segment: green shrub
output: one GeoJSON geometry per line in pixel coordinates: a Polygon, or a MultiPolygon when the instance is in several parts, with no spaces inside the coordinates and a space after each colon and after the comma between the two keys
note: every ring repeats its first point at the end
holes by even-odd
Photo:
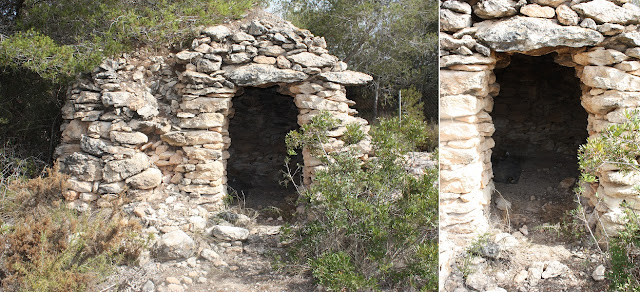
{"type": "Polygon", "coordinates": [[[609,256],[611,268],[606,275],[610,282],[610,291],[621,291],[636,292],[640,291],[640,253],[637,252],[640,247],[640,225],[638,219],[638,215],[628,207],[626,214],[627,220],[623,230],[617,236],[610,239],[609,256]]]}
{"type": "Polygon", "coordinates": [[[194,35],[196,27],[218,23],[223,20],[237,18],[256,5],[259,1],[251,0],[240,0],[224,1],[220,0],[136,1],[108,0],[104,1],[86,0],[43,1],[26,0],[17,4],[19,13],[12,27],[14,33],[2,39],[0,49],[0,66],[10,66],[26,68],[49,80],[63,80],[72,78],[78,73],[91,71],[103,58],[114,56],[140,46],[147,46],[157,49],[163,49],[181,42],[194,35]]]}
{"type": "Polygon", "coordinates": [[[431,170],[419,177],[411,176],[405,168],[403,154],[415,149],[416,142],[409,136],[418,137],[413,123],[391,125],[386,121],[381,122],[380,128],[372,131],[373,146],[376,156],[363,163],[355,153],[350,151],[326,154],[321,151],[320,142],[326,140],[326,132],[335,128],[336,124],[327,113],[315,116],[311,123],[288,135],[287,143],[291,151],[308,146],[326,164],[326,168],[316,173],[314,184],[300,194],[300,200],[306,204],[306,211],[312,219],[301,225],[286,229],[284,240],[290,244],[289,259],[297,264],[306,264],[318,282],[332,290],[351,290],[392,288],[401,290],[420,289],[434,292],[437,288],[437,213],[438,207],[437,170],[431,170]],[[386,131],[397,126],[397,133],[386,131]],[[375,279],[368,282],[362,279],[375,279]]]}
{"type": "Polygon", "coordinates": [[[438,130],[437,126],[411,116],[406,116],[401,120],[397,117],[380,120],[378,125],[372,128],[371,134],[375,143],[379,145],[379,151],[399,151],[403,152],[410,151],[434,151],[438,146],[438,130]]]}
{"type": "MultiPolygon", "coordinates": [[[[640,156],[640,113],[636,111],[626,112],[627,122],[612,125],[595,138],[590,138],[587,143],[580,147],[578,155],[581,174],[581,184],[598,182],[596,174],[599,168],[607,162],[620,168],[622,172],[640,172],[640,166],[638,160],[640,156]]],[[[640,254],[638,250],[640,246],[640,226],[637,213],[626,205],[626,223],[623,229],[617,234],[605,239],[609,244],[608,254],[610,263],[610,268],[606,275],[610,282],[609,291],[640,291],[640,254]]],[[[584,191],[583,187],[577,187],[576,192],[581,195],[584,191]]],[[[586,231],[592,232],[586,224],[586,231]]],[[[587,225],[587,219],[581,218],[587,225]]]]}
{"type": "Polygon", "coordinates": [[[311,259],[310,264],[313,276],[317,279],[318,283],[324,286],[331,291],[340,291],[346,288],[351,291],[356,291],[365,288],[369,288],[375,285],[373,279],[367,280],[362,273],[358,273],[348,254],[339,251],[324,254],[316,259],[311,259]]]}

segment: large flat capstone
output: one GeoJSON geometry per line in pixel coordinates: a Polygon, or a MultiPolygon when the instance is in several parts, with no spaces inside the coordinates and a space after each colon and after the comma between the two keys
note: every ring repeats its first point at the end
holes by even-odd
{"type": "Polygon", "coordinates": [[[507,20],[481,25],[476,33],[476,37],[482,42],[496,51],[501,52],[513,51],[524,52],[530,51],[542,48],[555,47],[576,47],[593,46],[603,41],[604,39],[603,35],[594,30],[578,27],[558,25],[549,19],[516,16],[507,20]]]}
{"type": "Polygon", "coordinates": [[[275,83],[291,83],[305,80],[307,77],[306,73],[289,69],[280,69],[274,66],[265,64],[249,64],[251,65],[242,66],[234,69],[227,73],[226,76],[237,85],[242,86],[257,86],[275,83]]]}

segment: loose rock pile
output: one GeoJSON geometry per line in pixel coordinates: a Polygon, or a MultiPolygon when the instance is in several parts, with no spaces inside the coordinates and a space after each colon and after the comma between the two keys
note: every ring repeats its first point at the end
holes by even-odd
{"type": "MultiPolygon", "coordinates": [[[[610,124],[625,122],[625,111],[637,108],[640,94],[640,8],[626,1],[595,0],[591,1],[565,1],[533,0],[533,2],[506,0],[481,0],[472,5],[460,1],[448,0],[441,3],[440,19],[441,23],[440,41],[441,47],[440,67],[441,111],[440,135],[441,183],[441,263],[442,279],[448,272],[448,260],[456,252],[455,247],[460,246],[479,233],[486,231],[488,227],[487,216],[489,203],[493,189],[491,155],[495,142],[491,137],[495,129],[490,113],[493,109],[493,99],[499,94],[500,86],[495,81],[494,69],[508,66],[508,54],[519,53],[536,56],[554,52],[554,61],[562,66],[573,67],[581,83],[583,106],[588,113],[588,130],[590,136],[596,136],[610,124]]],[[[622,222],[622,209],[619,204],[624,200],[640,209],[638,193],[630,191],[637,182],[638,174],[622,175],[615,167],[606,165],[599,173],[601,183],[588,186],[591,204],[597,205],[596,190],[603,202],[596,207],[603,223],[598,226],[598,233],[614,234],[622,222]]]]}

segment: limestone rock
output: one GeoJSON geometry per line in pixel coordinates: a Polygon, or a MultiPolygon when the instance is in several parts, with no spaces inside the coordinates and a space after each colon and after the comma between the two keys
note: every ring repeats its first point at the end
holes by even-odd
{"type": "Polygon", "coordinates": [[[107,182],[114,182],[122,180],[130,177],[141,172],[146,169],[150,167],[150,162],[149,158],[146,154],[142,153],[135,153],[132,157],[124,159],[118,160],[114,160],[106,162],[104,168],[104,180],[107,182]]]}
{"type": "Polygon", "coordinates": [[[524,17],[518,16],[493,24],[489,24],[481,26],[476,33],[476,37],[493,49],[500,52],[511,51],[517,51],[524,52],[547,47],[557,47],[561,46],[574,47],[594,46],[605,39],[599,32],[593,30],[576,27],[563,26],[556,24],[551,20],[547,19],[524,17]]]}
{"type": "Polygon", "coordinates": [[[170,145],[175,146],[181,146],[196,145],[216,143],[223,142],[222,136],[220,133],[209,131],[175,131],[161,135],[161,139],[166,142],[170,145]]]}
{"type": "Polygon", "coordinates": [[[102,161],[96,157],[78,152],[75,152],[64,159],[62,171],[65,173],[68,173],[79,178],[80,179],[86,181],[98,181],[102,179],[102,161]]]}
{"type": "Polygon", "coordinates": [[[448,70],[440,70],[440,95],[455,95],[470,94],[478,96],[484,96],[488,94],[487,90],[489,83],[489,71],[471,72],[448,70]]]}
{"type": "Polygon", "coordinates": [[[201,31],[201,33],[209,36],[215,41],[221,41],[228,36],[232,34],[231,30],[227,27],[222,25],[217,25],[219,26],[211,26],[206,28],[201,31]]]}
{"type": "Polygon", "coordinates": [[[216,62],[208,59],[202,59],[198,60],[196,64],[198,73],[199,72],[208,73],[214,72],[218,70],[220,70],[222,63],[221,61],[216,62]]]}
{"type": "Polygon", "coordinates": [[[346,103],[331,101],[314,95],[302,94],[298,94],[294,99],[295,104],[300,108],[307,109],[320,110],[335,111],[344,112],[348,112],[349,109],[346,103]]]}
{"type": "Polygon", "coordinates": [[[528,269],[528,277],[527,277],[531,286],[536,286],[541,278],[542,278],[542,274],[544,269],[544,263],[540,262],[534,262],[528,269]]]}
{"type": "Polygon", "coordinates": [[[183,64],[189,63],[193,61],[194,61],[202,56],[202,53],[197,52],[185,51],[181,51],[175,55],[178,63],[183,64]]]}
{"type": "Polygon", "coordinates": [[[94,182],[88,182],[82,181],[75,179],[69,179],[68,181],[67,179],[68,188],[71,190],[81,193],[88,193],[92,191],[93,183],[94,182]]]}
{"type": "Polygon", "coordinates": [[[201,257],[211,262],[212,262],[220,257],[220,255],[211,249],[205,248],[200,254],[201,257]]]}
{"type": "Polygon", "coordinates": [[[109,106],[120,107],[127,106],[129,99],[132,95],[128,92],[120,91],[122,92],[107,92],[103,93],[102,98],[102,102],[105,106],[109,106]]]}
{"type": "Polygon", "coordinates": [[[228,226],[217,225],[213,227],[212,234],[213,236],[222,240],[229,241],[242,241],[247,239],[249,235],[249,230],[240,227],[228,226]]]}
{"type": "Polygon", "coordinates": [[[557,17],[559,23],[564,24],[562,25],[575,26],[579,24],[580,18],[578,14],[572,9],[568,6],[564,4],[561,4],[563,5],[559,5],[556,9],[556,13],[557,17]]]}
{"type": "Polygon", "coordinates": [[[495,285],[494,280],[486,274],[482,272],[478,271],[473,273],[468,276],[467,277],[465,281],[466,286],[478,291],[484,291],[491,286],[495,285]]]}
{"type": "Polygon", "coordinates": [[[573,61],[578,64],[586,66],[589,65],[608,65],[620,63],[628,58],[626,55],[618,51],[610,49],[599,49],[591,51],[579,53],[573,56],[573,61]]]}
{"type": "Polygon", "coordinates": [[[80,142],[80,146],[83,151],[93,155],[100,156],[101,156],[108,152],[109,143],[108,145],[104,140],[100,139],[92,138],[88,136],[83,136],[80,142]]]}
{"type": "Polygon", "coordinates": [[[187,259],[192,256],[196,247],[194,240],[181,230],[176,230],[165,234],[160,238],[154,247],[153,253],[156,258],[162,261],[187,259]]]}
{"type": "Polygon", "coordinates": [[[207,129],[213,127],[222,127],[225,123],[225,116],[220,113],[201,113],[194,117],[190,118],[181,119],[180,123],[180,127],[184,128],[193,129],[207,129]]]}
{"type": "Polygon", "coordinates": [[[288,56],[288,59],[292,61],[305,67],[323,67],[332,66],[336,60],[328,59],[309,52],[302,52],[294,55],[288,56]]]}
{"type": "Polygon", "coordinates": [[[264,55],[268,57],[278,57],[284,55],[287,51],[280,46],[267,46],[267,47],[259,49],[259,53],[264,55]]]}
{"type": "Polygon", "coordinates": [[[481,18],[486,19],[506,17],[515,15],[517,12],[517,3],[512,0],[480,0],[474,7],[474,13],[481,18]]]}
{"type": "Polygon", "coordinates": [[[159,169],[155,168],[148,168],[148,169],[136,175],[130,177],[130,178],[126,179],[126,183],[130,186],[135,189],[151,189],[157,187],[162,181],[162,173],[159,169]]]}
{"type": "Polygon", "coordinates": [[[259,86],[278,82],[291,83],[304,80],[308,77],[305,73],[288,69],[279,69],[271,65],[261,64],[250,64],[232,70],[232,71],[226,73],[227,78],[228,78],[236,84],[240,86],[259,86]]]}
{"type": "Polygon", "coordinates": [[[592,278],[596,281],[601,281],[605,280],[605,266],[603,265],[599,265],[593,272],[592,274],[592,278]]]}
{"type": "Polygon", "coordinates": [[[543,279],[551,278],[560,276],[564,273],[570,269],[565,265],[556,260],[546,263],[546,267],[542,273],[541,276],[542,280],[543,279]]]}
{"type": "Polygon", "coordinates": [[[218,159],[222,158],[223,154],[221,150],[217,150],[202,148],[188,147],[184,147],[183,150],[186,154],[188,158],[192,159],[203,160],[201,161],[214,160],[218,160],[218,159]]]}
{"type": "Polygon", "coordinates": [[[574,10],[584,17],[588,17],[593,19],[599,23],[608,23],[623,24],[623,25],[640,23],[640,8],[630,3],[626,4],[621,7],[607,0],[595,0],[591,1],[585,2],[572,6],[573,10],[574,10]]]}
{"type": "Polygon", "coordinates": [[[101,183],[98,189],[98,193],[103,194],[118,194],[124,191],[125,182],[119,181],[120,182],[110,183],[101,183]]]}
{"type": "Polygon", "coordinates": [[[479,55],[477,54],[468,56],[464,56],[454,55],[444,56],[440,58],[440,67],[449,67],[457,65],[491,65],[496,63],[495,58],[488,57],[479,55]]]}
{"type": "Polygon", "coordinates": [[[442,1],[441,7],[444,8],[449,9],[456,12],[466,14],[471,14],[472,10],[471,6],[468,3],[460,1],[454,0],[448,0],[443,2],[442,1]]]}
{"type": "Polygon", "coordinates": [[[471,14],[467,14],[455,12],[444,8],[440,10],[440,30],[450,32],[455,32],[460,30],[464,28],[470,27],[472,22],[472,18],[471,14]]]}
{"type": "Polygon", "coordinates": [[[637,58],[635,59],[640,59],[640,48],[630,48],[626,50],[625,53],[627,55],[630,57],[637,58]]]}
{"type": "Polygon", "coordinates": [[[527,16],[531,17],[546,18],[553,18],[555,15],[555,11],[553,8],[545,6],[541,6],[537,4],[530,4],[524,6],[520,9],[520,13],[527,16]]]}
{"type": "Polygon", "coordinates": [[[194,180],[195,179],[202,179],[206,180],[213,181],[221,179],[224,174],[225,170],[224,165],[221,161],[213,161],[203,164],[198,164],[195,171],[192,171],[185,174],[185,178],[194,180]]]}
{"type": "Polygon", "coordinates": [[[237,32],[232,35],[232,38],[234,42],[239,43],[245,41],[255,41],[255,37],[251,35],[241,31],[239,32],[237,32]]]}
{"type": "Polygon", "coordinates": [[[582,75],[581,80],[587,85],[593,87],[605,89],[612,89],[622,91],[640,91],[640,77],[634,76],[623,71],[614,68],[601,66],[585,66],[582,75]]]}
{"type": "Polygon", "coordinates": [[[633,47],[639,47],[640,45],[640,32],[636,31],[630,31],[628,32],[624,32],[616,36],[616,40],[621,43],[628,46],[633,47]]]}
{"type": "Polygon", "coordinates": [[[449,96],[441,97],[440,102],[440,118],[448,118],[474,115],[484,108],[484,104],[480,99],[475,96],[471,95],[455,95],[449,96]]]}
{"type": "Polygon", "coordinates": [[[582,97],[582,105],[590,112],[604,115],[618,108],[627,107],[640,107],[640,92],[623,92],[615,90],[610,90],[596,96],[584,95],[582,97]]]}
{"type": "Polygon", "coordinates": [[[327,72],[318,74],[318,77],[326,81],[350,86],[355,85],[363,85],[373,80],[373,77],[367,74],[353,71],[346,70],[348,71],[336,72],[327,72]]]}
{"type": "Polygon", "coordinates": [[[110,134],[112,140],[119,143],[124,144],[136,145],[141,144],[148,142],[148,138],[144,133],[138,132],[129,132],[111,131],[110,134]]]}
{"type": "Polygon", "coordinates": [[[540,5],[545,6],[557,7],[563,3],[567,1],[565,0],[533,0],[533,2],[540,5]]]}
{"type": "Polygon", "coordinates": [[[622,25],[616,24],[607,23],[603,24],[598,27],[598,31],[602,33],[602,34],[606,36],[610,36],[618,34],[622,32],[623,32],[625,27],[622,25]]]}
{"type": "Polygon", "coordinates": [[[215,98],[200,97],[193,99],[185,100],[180,104],[180,108],[184,110],[197,110],[203,113],[212,113],[231,108],[232,103],[230,98],[215,98]]]}

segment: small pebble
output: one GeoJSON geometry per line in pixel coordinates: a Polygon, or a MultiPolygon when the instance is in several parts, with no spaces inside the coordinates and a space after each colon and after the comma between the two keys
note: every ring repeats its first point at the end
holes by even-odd
{"type": "Polygon", "coordinates": [[[182,280],[185,284],[189,285],[193,283],[193,280],[189,277],[184,276],[183,275],[182,280]]]}

